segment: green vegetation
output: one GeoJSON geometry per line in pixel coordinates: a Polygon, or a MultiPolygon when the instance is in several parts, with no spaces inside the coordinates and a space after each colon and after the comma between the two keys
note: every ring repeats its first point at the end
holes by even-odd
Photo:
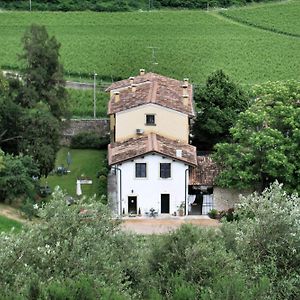
{"type": "MultiPolygon", "coordinates": [[[[209,7],[227,7],[233,5],[244,5],[254,1],[252,0],[150,0],[152,1],[144,0],[124,0],[120,1],[112,0],[58,0],[52,1],[36,0],[32,2],[32,10],[40,10],[45,11],[49,10],[60,11],[79,11],[83,10],[102,11],[128,11],[140,9],[148,10],[162,7],[177,8],[203,9],[209,7]]],[[[29,5],[28,1],[20,0],[22,1],[0,0],[0,7],[7,9],[29,10],[29,5]]],[[[254,0],[257,2],[261,2],[261,0],[254,0]]],[[[264,0],[269,1],[271,0],[264,0]]]]}
{"type": "MultiPolygon", "coordinates": [[[[82,90],[68,89],[69,98],[70,112],[73,118],[79,117],[82,118],[93,118],[93,105],[94,90],[82,90]]],[[[109,94],[98,90],[96,94],[96,117],[99,118],[103,117],[107,117],[107,106],[109,98],[109,94]]]]}
{"type": "Polygon", "coordinates": [[[70,167],[71,172],[66,175],[58,175],[52,174],[47,177],[42,179],[42,184],[47,184],[54,190],[55,186],[60,186],[62,190],[68,193],[69,195],[74,196],[76,195],[76,180],[81,176],[90,177],[93,181],[93,185],[82,185],[82,191],[83,195],[88,196],[93,196],[94,194],[98,194],[99,188],[97,174],[101,168],[105,166],[106,151],[102,150],[81,150],[65,148],[61,148],[58,153],[55,164],[56,167],[64,165],[64,167],[67,167],[67,153],[70,152],[72,161],[70,167]]]}
{"type": "Polygon", "coordinates": [[[3,232],[11,232],[9,231],[13,230],[13,232],[20,232],[22,228],[22,224],[21,223],[11,219],[5,217],[0,215],[0,233],[3,232]]]}
{"type": "Polygon", "coordinates": [[[216,145],[215,161],[219,164],[221,171],[217,179],[219,185],[224,187],[239,188],[246,188],[256,186],[262,190],[267,187],[276,180],[283,183],[287,190],[300,192],[300,146],[299,142],[300,138],[300,108],[299,104],[300,92],[300,83],[295,81],[290,81],[286,82],[277,82],[254,86],[254,92],[256,99],[246,111],[239,114],[236,124],[230,130],[232,140],[227,143],[220,143],[216,145]]]}
{"type": "Polygon", "coordinates": [[[194,99],[197,106],[198,104],[198,113],[192,128],[193,138],[193,144],[202,150],[211,150],[216,143],[227,141],[230,135],[229,130],[237,120],[239,113],[243,111],[248,107],[250,99],[249,95],[238,85],[229,78],[222,70],[218,70],[210,75],[207,80],[205,86],[195,89],[194,94],[194,99]]]}
{"type": "MultiPolygon", "coordinates": [[[[181,79],[188,76],[193,83],[202,83],[206,80],[207,76],[217,69],[221,69],[233,79],[241,83],[248,84],[279,80],[294,79],[298,80],[300,76],[299,62],[300,58],[300,39],[268,32],[238,24],[222,17],[215,12],[191,11],[157,11],[153,12],[109,13],[102,14],[91,12],[54,13],[2,12],[0,22],[0,42],[1,46],[0,65],[4,68],[21,68],[22,64],[17,61],[17,53],[20,53],[20,42],[21,34],[30,23],[44,24],[48,31],[56,36],[62,45],[60,50],[61,58],[66,71],[66,75],[91,77],[93,71],[97,71],[97,78],[109,82],[137,74],[141,67],[169,76],[181,79]],[[156,54],[157,65],[152,65],[152,51],[149,46],[157,47],[156,54]]],[[[287,8],[289,3],[283,9],[287,8]]]]}
{"type": "Polygon", "coordinates": [[[66,206],[62,192],[55,192],[52,202],[37,211],[42,222],[31,226],[17,235],[0,235],[0,299],[87,299],[91,300],[96,299],[147,299],[171,299],[228,300],[236,299],[259,300],[290,300],[297,299],[300,292],[300,254],[299,196],[286,194],[278,183],[274,183],[270,189],[264,191],[262,195],[254,194],[242,199],[234,214],[236,220],[230,223],[224,222],[219,230],[202,228],[186,225],[174,232],[164,235],[141,237],[120,231],[117,220],[112,220],[102,203],[91,199],[79,200],[77,204],[66,206]]]}
{"type": "Polygon", "coordinates": [[[281,3],[270,4],[263,6],[260,5],[250,6],[246,8],[233,9],[221,12],[221,14],[232,19],[245,24],[279,33],[293,36],[300,37],[300,1],[289,1],[281,3]]]}

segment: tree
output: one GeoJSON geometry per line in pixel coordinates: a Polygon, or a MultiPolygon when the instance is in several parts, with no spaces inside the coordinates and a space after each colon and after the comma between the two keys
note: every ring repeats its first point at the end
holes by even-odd
{"type": "Polygon", "coordinates": [[[244,91],[227,76],[222,70],[218,70],[210,75],[207,80],[206,85],[202,88],[196,89],[194,98],[197,106],[200,110],[192,129],[193,136],[193,144],[204,150],[211,150],[216,143],[219,142],[228,140],[230,135],[229,130],[237,119],[239,113],[248,107],[249,97],[245,91],[244,91]]]}
{"type": "Polygon", "coordinates": [[[38,175],[38,169],[31,157],[27,156],[15,156],[7,154],[5,155],[0,151],[0,160],[2,156],[2,167],[0,170],[0,200],[11,200],[17,197],[27,196],[31,196],[34,189],[34,183],[32,177],[38,175]]]}
{"type": "Polygon", "coordinates": [[[42,101],[48,104],[51,112],[57,119],[67,115],[67,93],[65,87],[65,81],[63,77],[63,67],[59,60],[59,53],[60,45],[54,36],[50,37],[47,32],[45,26],[41,26],[32,24],[25,33],[22,39],[23,45],[23,54],[19,57],[25,60],[26,65],[24,71],[23,76],[25,83],[22,95],[22,105],[26,107],[34,107],[37,102],[42,101]]]}
{"type": "Polygon", "coordinates": [[[300,83],[295,81],[268,83],[254,87],[254,92],[257,96],[255,101],[248,110],[240,114],[239,118],[235,126],[231,129],[232,143],[221,143],[216,145],[216,153],[213,157],[222,170],[217,180],[218,184],[225,187],[231,187],[244,188],[256,185],[258,184],[262,190],[276,179],[284,185],[286,189],[300,191],[300,106],[299,102],[300,96],[300,83]]]}
{"type": "Polygon", "coordinates": [[[39,103],[36,108],[28,109],[26,115],[25,113],[20,121],[20,134],[22,138],[19,141],[19,151],[25,154],[32,156],[34,161],[39,165],[40,175],[48,176],[49,172],[54,169],[56,154],[59,149],[60,127],[59,122],[48,110],[44,103],[39,103]]]}

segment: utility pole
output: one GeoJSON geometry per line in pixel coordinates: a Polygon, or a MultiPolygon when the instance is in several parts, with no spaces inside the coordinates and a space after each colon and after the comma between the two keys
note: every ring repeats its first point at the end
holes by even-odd
{"type": "Polygon", "coordinates": [[[30,12],[31,10],[32,7],[31,6],[31,0],[29,0],[30,12]]]}
{"type": "Polygon", "coordinates": [[[155,50],[160,48],[156,47],[150,46],[146,48],[153,50],[152,51],[152,58],[151,63],[153,66],[153,70],[154,68],[154,66],[159,64],[158,63],[156,60],[155,50]]]}
{"type": "Polygon", "coordinates": [[[97,74],[94,70],[94,110],[93,108],[94,115],[94,119],[96,119],[96,78],[97,74]]]}

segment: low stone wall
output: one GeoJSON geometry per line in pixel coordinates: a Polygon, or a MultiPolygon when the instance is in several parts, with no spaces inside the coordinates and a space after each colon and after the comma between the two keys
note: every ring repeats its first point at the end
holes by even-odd
{"type": "Polygon", "coordinates": [[[218,210],[218,211],[227,210],[230,208],[233,208],[235,204],[239,202],[240,195],[241,196],[246,196],[252,193],[254,191],[252,190],[243,190],[231,189],[216,187],[214,187],[213,196],[214,194],[214,208],[218,210]]]}
{"type": "Polygon", "coordinates": [[[109,134],[109,119],[103,119],[105,118],[101,119],[72,119],[64,121],[64,122],[60,144],[64,146],[69,146],[72,136],[82,132],[94,132],[98,134],[100,135],[98,136],[105,136],[109,134]]]}

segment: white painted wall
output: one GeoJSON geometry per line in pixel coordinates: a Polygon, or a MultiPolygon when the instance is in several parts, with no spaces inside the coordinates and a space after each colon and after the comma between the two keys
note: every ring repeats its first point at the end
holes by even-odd
{"type": "MultiPolygon", "coordinates": [[[[128,196],[137,196],[137,211],[140,207],[142,215],[143,215],[151,209],[149,208],[154,208],[160,215],[161,207],[161,194],[170,194],[170,215],[174,212],[178,213],[178,206],[185,201],[185,188],[188,188],[185,184],[185,170],[189,167],[183,163],[167,158],[163,158],[162,155],[154,154],[155,155],[149,154],[144,156],[144,158],[138,158],[133,161],[125,162],[117,166],[122,171],[122,209],[119,205],[119,214],[121,214],[124,207],[126,215],[128,212],[128,196]],[[135,163],[147,163],[147,178],[135,178],[135,163]],[[160,178],[160,163],[171,163],[171,178],[160,178]]],[[[118,199],[120,199],[120,177],[118,174],[118,199]]],[[[188,171],[186,179],[188,183],[188,171]]]]}

